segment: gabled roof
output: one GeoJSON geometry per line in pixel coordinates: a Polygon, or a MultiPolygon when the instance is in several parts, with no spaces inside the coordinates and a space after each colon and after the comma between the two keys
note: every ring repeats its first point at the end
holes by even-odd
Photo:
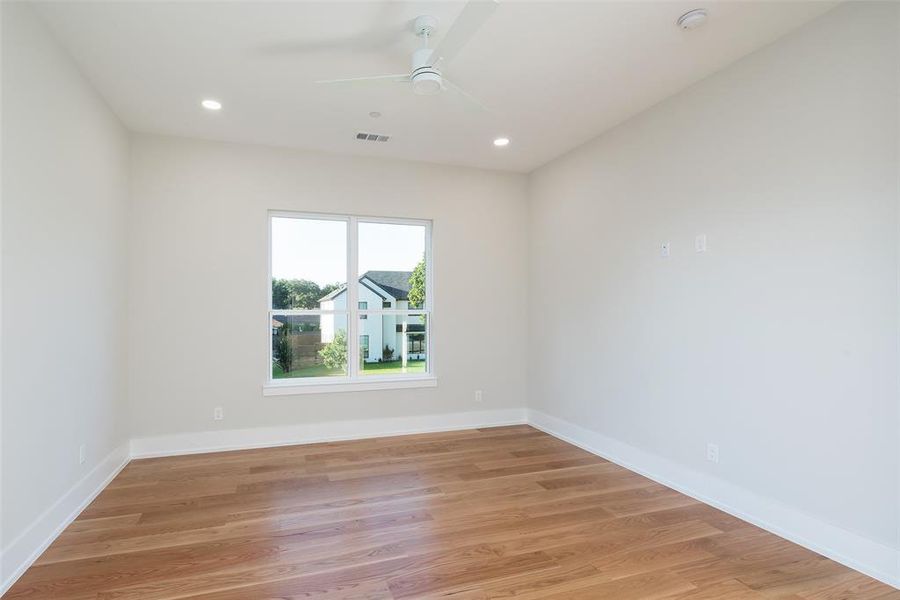
{"type": "Polygon", "coordinates": [[[346,284],[341,284],[341,285],[325,296],[319,299],[319,303],[320,302],[331,300],[343,293],[346,289],[346,284]]]}
{"type": "MultiPolygon", "coordinates": [[[[410,287],[409,279],[412,275],[412,271],[370,271],[365,272],[359,279],[359,282],[384,300],[386,297],[371,286],[366,284],[366,279],[389,294],[396,300],[407,300],[410,287]]],[[[344,284],[319,300],[320,302],[332,300],[346,291],[346,284],[344,284]]]]}
{"type": "Polygon", "coordinates": [[[407,300],[410,287],[409,281],[413,271],[367,271],[360,279],[368,279],[386,291],[397,300],[407,300]]]}

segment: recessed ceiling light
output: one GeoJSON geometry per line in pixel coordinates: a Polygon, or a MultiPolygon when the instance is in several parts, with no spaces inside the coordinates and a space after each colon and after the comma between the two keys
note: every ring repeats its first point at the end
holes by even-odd
{"type": "Polygon", "coordinates": [[[382,113],[377,111],[373,111],[368,113],[371,118],[378,118],[382,116],[382,113]]]}
{"type": "Polygon", "coordinates": [[[201,102],[202,107],[208,110],[216,111],[221,109],[222,105],[219,101],[211,99],[206,99],[201,102]]]}
{"type": "Polygon", "coordinates": [[[509,138],[502,137],[501,137],[494,139],[493,144],[498,147],[503,147],[507,146],[510,142],[509,138]]]}
{"type": "Polygon", "coordinates": [[[694,29],[702,25],[707,20],[707,11],[703,8],[692,10],[680,16],[676,23],[681,29],[686,30],[694,29]]]}

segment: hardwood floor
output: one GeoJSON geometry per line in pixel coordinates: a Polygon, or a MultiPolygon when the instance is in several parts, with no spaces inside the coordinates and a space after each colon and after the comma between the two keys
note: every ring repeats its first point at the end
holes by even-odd
{"type": "Polygon", "coordinates": [[[496,598],[572,600],[685,599],[900,599],[896,590],[529,427],[509,427],[133,461],[36,562],[3,598],[38,600],[156,600],[371,599],[446,598],[457,600],[496,598]]]}

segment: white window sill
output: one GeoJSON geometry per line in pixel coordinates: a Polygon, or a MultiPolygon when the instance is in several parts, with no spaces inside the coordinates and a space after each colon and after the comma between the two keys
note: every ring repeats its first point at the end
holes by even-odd
{"type": "Polygon", "coordinates": [[[330,393],[415,388],[424,388],[437,387],[437,378],[433,376],[426,376],[422,377],[408,377],[384,379],[380,378],[372,381],[348,381],[344,379],[333,382],[318,381],[314,382],[271,382],[263,385],[263,396],[272,396],[330,393]]]}

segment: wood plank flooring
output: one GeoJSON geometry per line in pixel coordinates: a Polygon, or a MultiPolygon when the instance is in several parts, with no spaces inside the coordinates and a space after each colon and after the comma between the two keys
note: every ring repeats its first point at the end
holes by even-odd
{"type": "Polygon", "coordinates": [[[256,600],[275,599],[358,600],[432,598],[479,600],[494,598],[572,600],[616,599],[836,600],[846,598],[900,600],[900,592],[793,544],[527,426],[509,427],[133,461],[54,543],[3,598],[10,600],[256,600]]]}

